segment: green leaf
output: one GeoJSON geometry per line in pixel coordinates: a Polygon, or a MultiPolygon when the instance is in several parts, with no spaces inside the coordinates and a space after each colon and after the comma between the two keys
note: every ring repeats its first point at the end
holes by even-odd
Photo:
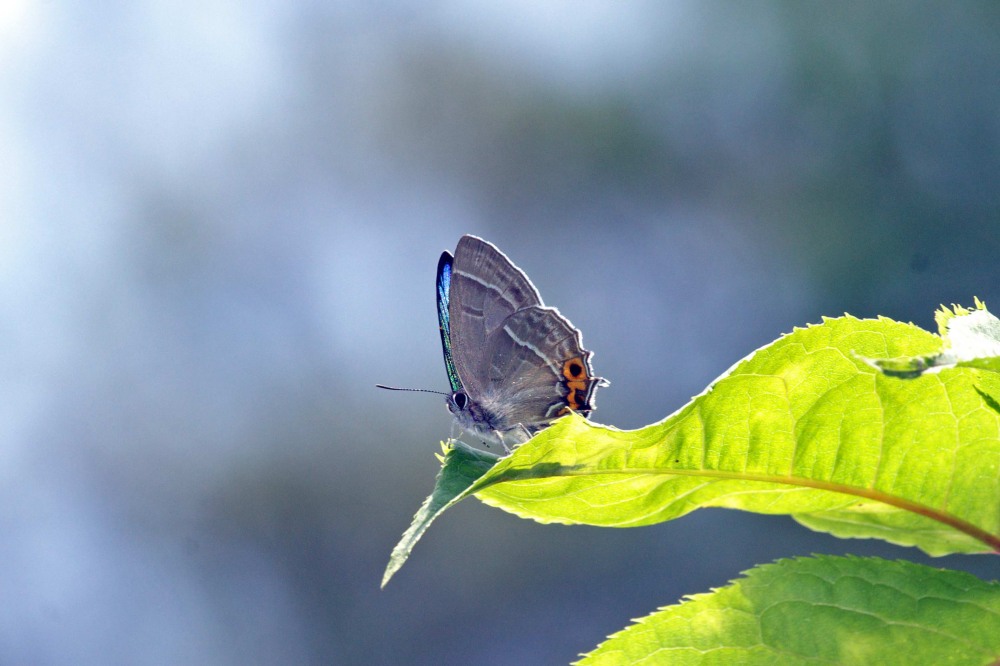
{"type": "Polygon", "coordinates": [[[711,593],[695,595],[680,604],[657,611],[614,635],[577,663],[583,666],[612,666],[622,664],[792,664],[885,665],[988,664],[1000,661],[1000,584],[984,582],[969,574],[932,568],[906,562],[821,556],[781,561],[752,569],[745,577],[711,593]]]}
{"type": "Polygon", "coordinates": [[[942,350],[932,354],[905,357],[864,359],[872,366],[890,376],[907,379],[918,377],[925,373],[936,372],[946,368],[959,367],[968,367],[1000,372],[1000,320],[986,310],[985,305],[976,298],[974,309],[968,309],[955,305],[950,309],[943,307],[935,315],[943,341],[942,350]]]}
{"type": "MultiPolygon", "coordinates": [[[[930,357],[943,347],[941,338],[913,326],[885,319],[863,320],[845,316],[792,332],[739,362],[701,394],[662,422],[634,431],[620,431],[568,415],[502,459],[458,443],[449,452],[435,488],[392,554],[383,585],[403,563],[419,538],[439,513],[472,493],[488,504],[536,521],[630,527],[674,519],[700,507],[724,507],[771,514],[789,514],[805,526],[843,537],[874,538],[917,547],[932,555],[1000,550],[1000,373],[972,367],[939,368],[904,382],[875,370],[865,359],[930,357]]],[[[940,328],[951,333],[951,345],[978,336],[980,343],[961,342],[963,349],[983,348],[993,326],[979,301],[976,309],[939,313],[940,328]]]]}
{"type": "Polygon", "coordinates": [[[933,555],[1000,550],[1000,413],[984,397],[1000,395],[1000,374],[972,369],[952,369],[903,382],[878,373],[860,358],[917,356],[941,347],[941,339],[914,326],[883,319],[861,320],[847,316],[798,330],[753,353],[684,407],[660,423],[633,431],[622,431],[590,423],[575,415],[563,419],[514,451],[452,501],[474,493],[485,503],[536,521],[627,527],[651,524],[679,517],[699,507],[727,507],[763,513],[789,514],[809,527],[846,537],[880,538],[897,544],[914,545],[933,555]]]}
{"type": "Polygon", "coordinates": [[[495,464],[499,457],[494,454],[472,448],[459,441],[455,441],[451,447],[444,446],[445,453],[442,467],[437,476],[434,490],[417,511],[410,526],[392,552],[381,583],[383,588],[407,559],[413,547],[437,516],[455,501],[471,484],[485,473],[495,464]]]}

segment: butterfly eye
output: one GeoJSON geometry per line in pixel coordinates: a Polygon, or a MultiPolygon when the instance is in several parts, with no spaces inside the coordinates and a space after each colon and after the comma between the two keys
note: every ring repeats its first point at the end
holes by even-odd
{"type": "Polygon", "coordinates": [[[468,403],[468,399],[466,394],[461,391],[457,391],[452,394],[451,398],[456,407],[461,411],[465,409],[468,403]]]}

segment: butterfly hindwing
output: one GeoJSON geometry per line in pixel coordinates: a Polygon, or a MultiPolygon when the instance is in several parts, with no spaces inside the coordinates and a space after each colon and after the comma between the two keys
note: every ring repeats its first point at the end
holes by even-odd
{"type": "Polygon", "coordinates": [[[543,425],[571,409],[587,416],[594,407],[594,392],[602,380],[594,376],[590,362],[591,352],[583,348],[580,332],[554,308],[532,306],[513,313],[490,337],[487,348],[490,365],[489,373],[490,387],[491,406],[502,418],[504,425],[523,424],[543,425]]]}

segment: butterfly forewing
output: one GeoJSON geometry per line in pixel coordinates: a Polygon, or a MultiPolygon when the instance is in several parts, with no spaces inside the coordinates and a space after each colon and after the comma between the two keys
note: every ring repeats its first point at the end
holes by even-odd
{"type": "Polygon", "coordinates": [[[488,336],[501,327],[504,321],[516,311],[534,305],[542,305],[537,291],[525,274],[494,246],[473,236],[462,236],[457,247],[450,274],[450,332],[452,356],[457,374],[470,397],[475,401],[486,388],[486,375],[491,361],[485,353],[488,336]]]}

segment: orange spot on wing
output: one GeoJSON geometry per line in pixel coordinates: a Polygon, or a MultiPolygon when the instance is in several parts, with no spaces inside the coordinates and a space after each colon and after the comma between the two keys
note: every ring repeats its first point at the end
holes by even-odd
{"type": "Polygon", "coordinates": [[[565,360],[562,366],[563,383],[568,388],[568,393],[565,397],[568,407],[561,411],[573,410],[578,411],[587,407],[582,401],[586,399],[588,392],[589,386],[593,380],[590,376],[587,366],[582,355],[565,360]]]}
{"type": "Polygon", "coordinates": [[[563,376],[568,380],[572,381],[577,380],[586,379],[588,375],[586,365],[581,357],[576,357],[565,360],[562,369],[563,376]]]}

